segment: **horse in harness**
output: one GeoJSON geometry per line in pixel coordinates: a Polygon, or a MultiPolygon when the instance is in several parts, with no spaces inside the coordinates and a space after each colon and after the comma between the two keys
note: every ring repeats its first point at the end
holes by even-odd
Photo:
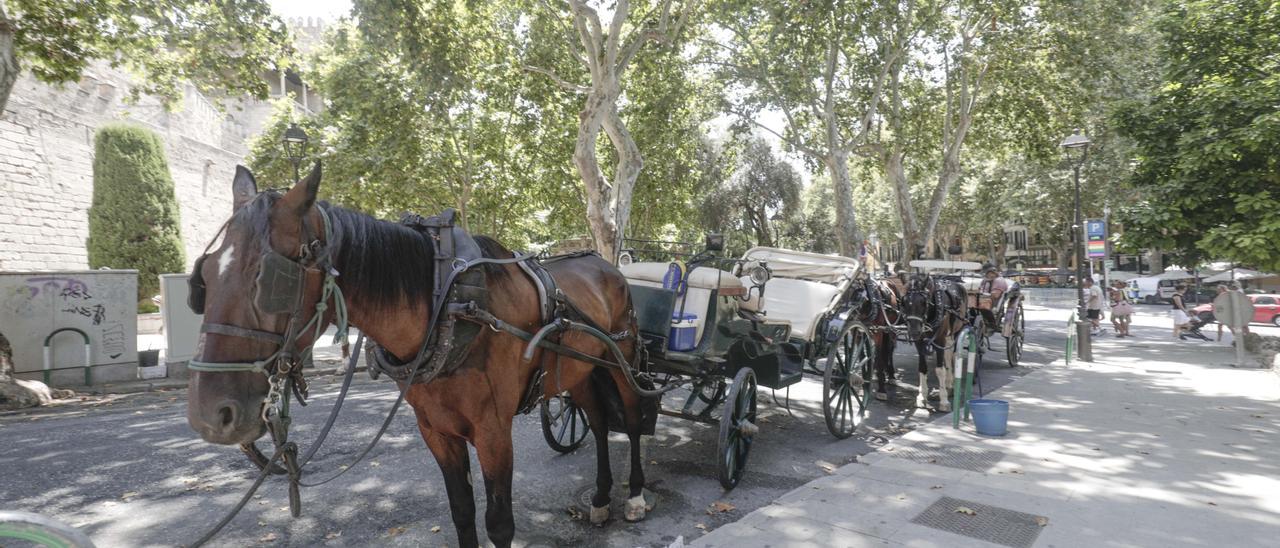
{"type": "Polygon", "coordinates": [[[441,469],[460,546],[478,546],[468,444],[474,445],[485,482],[487,538],[497,546],[510,546],[514,535],[512,418],[534,407],[539,398],[567,391],[585,412],[596,442],[597,476],[591,520],[598,524],[607,520],[612,480],[607,443],[611,417],[629,437],[631,464],[625,518],[634,522],[645,516],[640,438],[646,427],[651,434],[657,395],[633,369],[643,358],[626,280],[615,267],[595,254],[583,253],[543,261],[513,254],[491,239],[471,236],[454,225],[452,212],[430,219],[409,215],[398,225],[317,201],[320,165],[286,192],[259,191],[251,172],[239,166],[233,183],[234,213],[194,265],[191,307],[204,315],[200,347],[190,365],[188,423],[206,442],[248,445],[270,431],[277,453],[263,465],[281,465],[291,475],[290,503],[298,516],[297,487],[306,458],[298,459],[296,443],[288,440],[288,403],[292,397],[304,405],[308,389],[301,369],[320,334],[332,323],[344,343],[348,324],[370,337],[369,367],[396,380],[402,400],[412,406],[420,433],[441,469]]]}
{"type": "Polygon", "coordinates": [[[901,318],[906,324],[907,340],[916,346],[918,358],[919,392],[917,396],[917,408],[925,408],[929,399],[928,376],[928,356],[931,350],[935,357],[935,373],[938,379],[940,395],[937,409],[941,412],[950,412],[951,405],[946,395],[950,391],[954,376],[952,370],[951,349],[955,338],[966,325],[968,314],[965,288],[960,283],[922,273],[915,274],[905,279],[906,273],[899,273],[900,281],[907,289],[902,299],[901,318]]]}
{"type": "Polygon", "coordinates": [[[861,280],[856,282],[848,289],[852,294],[849,300],[853,305],[850,317],[865,324],[871,333],[875,349],[875,366],[876,388],[875,399],[883,401],[888,400],[887,386],[895,377],[893,358],[897,337],[894,328],[900,321],[899,294],[891,283],[866,276],[861,280]]]}

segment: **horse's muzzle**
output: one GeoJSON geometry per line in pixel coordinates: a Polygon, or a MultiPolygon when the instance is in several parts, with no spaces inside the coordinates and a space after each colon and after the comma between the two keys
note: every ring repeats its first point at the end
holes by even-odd
{"type": "Polygon", "coordinates": [[[234,400],[227,399],[201,410],[189,408],[188,415],[189,424],[206,442],[227,445],[233,445],[253,442],[265,433],[265,424],[258,413],[261,406],[260,401],[246,409],[245,405],[234,400]]]}

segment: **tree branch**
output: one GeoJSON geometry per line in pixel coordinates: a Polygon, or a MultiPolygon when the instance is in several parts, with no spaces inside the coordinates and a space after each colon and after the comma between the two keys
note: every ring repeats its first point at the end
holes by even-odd
{"type": "Polygon", "coordinates": [[[550,70],[540,68],[538,67],[525,65],[521,68],[526,71],[542,74],[548,77],[554,82],[562,88],[568,91],[579,94],[584,94],[590,91],[589,87],[584,85],[574,84],[563,79],[550,70]]]}

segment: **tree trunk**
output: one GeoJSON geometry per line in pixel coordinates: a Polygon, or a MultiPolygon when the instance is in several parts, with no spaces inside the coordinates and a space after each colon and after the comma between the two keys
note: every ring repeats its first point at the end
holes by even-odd
{"type": "Polygon", "coordinates": [[[856,258],[862,239],[857,227],[852,197],[852,187],[851,180],[848,170],[848,153],[841,150],[830,151],[825,160],[830,173],[833,186],[836,212],[836,233],[841,255],[856,258]]]}
{"type": "Polygon", "coordinates": [[[7,8],[4,0],[0,0],[0,117],[2,117],[10,94],[16,82],[19,70],[15,41],[15,34],[16,30],[14,22],[7,13],[7,8]]]}
{"type": "Polygon", "coordinates": [[[633,190],[644,163],[640,150],[617,113],[615,100],[608,103],[602,126],[618,154],[618,159],[615,172],[613,193],[615,197],[614,212],[614,238],[612,251],[605,255],[611,262],[616,259],[616,252],[623,248],[623,242],[629,223],[633,190]]]}
{"type": "Polygon", "coordinates": [[[603,93],[593,93],[588,96],[586,104],[580,116],[580,122],[573,157],[574,161],[587,193],[587,221],[597,250],[604,257],[612,262],[616,255],[618,237],[611,206],[612,190],[598,162],[596,154],[596,142],[611,101],[603,93]]]}

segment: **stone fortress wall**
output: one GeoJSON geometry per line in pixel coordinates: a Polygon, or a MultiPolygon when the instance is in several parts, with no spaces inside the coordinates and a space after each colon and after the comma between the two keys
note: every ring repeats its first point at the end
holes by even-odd
{"type": "MultiPolygon", "coordinates": [[[[188,269],[231,211],[230,187],[235,165],[244,161],[249,143],[262,129],[273,108],[270,102],[251,99],[224,100],[222,110],[189,84],[177,107],[168,112],[156,98],[143,97],[135,104],[126,101],[134,77],[104,63],[93,64],[80,81],[56,87],[41,83],[26,73],[21,76],[0,119],[0,271],[87,269],[88,212],[92,197],[93,136],[98,126],[122,121],[145,126],[157,132],[163,139],[180,209],[188,269]]],[[[262,75],[270,86],[273,100],[286,92],[294,96],[296,110],[304,114],[318,110],[322,100],[304,85],[294,72],[284,75],[272,70],[262,75]]],[[[324,27],[320,19],[289,19],[301,49],[317,40],[324,27]]]]}

